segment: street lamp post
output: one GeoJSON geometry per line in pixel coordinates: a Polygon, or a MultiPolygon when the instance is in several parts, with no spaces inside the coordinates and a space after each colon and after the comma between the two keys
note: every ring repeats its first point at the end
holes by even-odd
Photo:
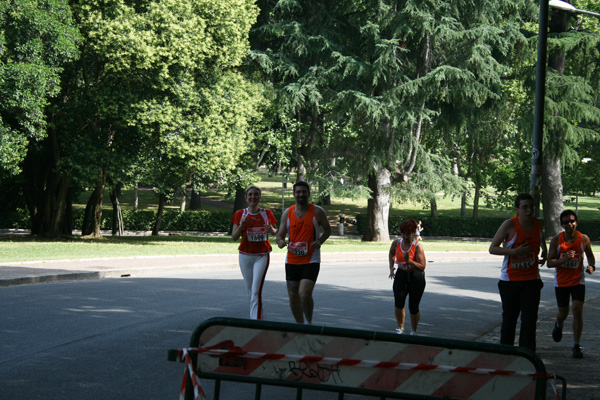
{"type": "Polygon", "coordinates": [[[542,159],[543,131],[544,109],[547,51],[548,21],[548,13],[549,5],[548,0],[540,0],[539,28],[538,37],[538,49],[536,73],[535,105],[534,112],[533,140],[532,153],[532,162],[530,192],[534,199],[534,213],[536,217],[539,216],[541,185],[542,159]]]}
{"type": "Polygon", "coordinates": [[[534,199],[534,210],[535,216],[539,216],[541,185],[543,133],[544,109],[547,56],[548,16],[550,7],[559,10],[575,14],[581,14],[588,15],[600,18],[600,13],[577,9],[569,3],[559,0],[540,0],[539,28],[538,37],[538,49],[536,73],[535,105],[534,114],[531,179],[530,188],[530,193],[534,199]]]}
{"type": "Polygon", "coordinates": [[[585,10],[577,9],[572,5],[566,2],[559,0],[549,0],[549,6],[556,9],[566,11],[575,14],[581,14],[586,15],[593,16],[600,19],[600,13],[585,10]]]}

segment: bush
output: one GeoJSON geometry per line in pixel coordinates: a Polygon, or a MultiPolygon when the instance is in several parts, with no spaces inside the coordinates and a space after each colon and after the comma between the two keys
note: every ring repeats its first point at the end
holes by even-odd
{"type": "Polygon", "coordinates": [[[25,229],[31,227],[31,222],[29,213],[26,209],[18,208],[14,210],[7,211],[0,213],[0,229],[25,229]]]}
{"type": "MultiPolygon", "coordinates": [[[[205,210],[180,212],[175,210],[164,210],[161,226],[161,230],[168,231],[189,231],[212,232],[228,232],[230,227],[231,212],[210,212],[205,210]]],[[[124,228],[125,230],[144,231],[149,231],[153,229],[156,218],[157,210],[143,210],[133,211],[128,209],[122,211],[124,228]]],[[[102,220],[101,229],[106,230],[112,230],[112,211],[108,210],[104,210],[102,220]]],[[[84,213],[84,209],[77,209],[73,211],[74,229],[81,229],[83,221],[84,213]]]]}
{"type": "MultiPolygon", "coordinates": [[[[466,218],[434,217],[421,218],[424,229],[423,236],[439,236],[462,237],[477,237],[492,238],[499,227],[506,218],[478,218],[480,219],[466,218]]],[[[388,224],[390,235],[400,235],[400,224],[410,217],[395,214],[389,216],[388,224]]],[[[366,225],[366,214],[359,214],[356,219],[359,233],[363,235],[366,225]]]]}
{"type": "MultiPolygon", "coordinates": [[[[424,229],[423,236],[475,237],[488,238],[493,238],[497,230],[506,218],[480,218],[476,219],[470,218],[431,217],[421,218],[424,229]]],[[[600,241],[600,221],[590,220],[586,220],[579,223],[578,230],[589,236],[591,241],[600,241]]],[[[388,222],[390,235],[400,235],[400,224],[409,217],[394,214],[389,216],[388,222]]],[[[360,214],[356,217],[358,233],[364,234],[366,223],[366,214],[360,214]]]]}

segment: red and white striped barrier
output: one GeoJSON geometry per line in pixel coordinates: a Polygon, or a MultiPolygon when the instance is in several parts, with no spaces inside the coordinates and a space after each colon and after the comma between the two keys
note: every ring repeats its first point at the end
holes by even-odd
{"type": "Polygon", "coordinates": [[[318,363],[328,365],[349,366],[358,367],[403,370],[462,373],[467,373],[487,375],[497,375],[510,376],[508,375],[552,378],[552,374],[544,374],[535,372],[515,371],[492,369],[423,364],[396,362],[351,359],[327,357],[315,356],[291,355],[270,353],[254,352],[231,349],[195,348],[189,348],[180,350],[182,356],[188,353],[198,353],[221,357],[226,356],[233,356],[251,359],[260,360],[294,361],[308,363],[318,363]]]}
{"type": "MultiPolygon", "coordinates": [[[[186,363],[186,368],[188,372],[192,382],[194,393],[194,399],[197,400],[201,397],[206,400],[206,396],[199,382],[199,378],[198,378],[194,369],[192,361],[189,355],[189,349],[185,349],[179,350],[178,356],[180,360],[186,363]]],[[[186,373],[184,373],[182,385],[180,392],[180,397],[182,400],[185,396],[185,393],[187,385],[187,377],[186,373]]]]}
{"type": "MultiPolygon", "coordinates": [[[[317,356],[295,355],[247,351],[236,349],[198,348],[185,348],[178,351],[178,358],[187,364],[186,368],[191,378],[194,390],[194,400],[206,399],[206,396],[199,383],[199,379],[194,370],[190,356],[191,353],[203,354],[215,357],[225,357],[229,356],[264,361],[291,361],[308,364],[315,363],[334,366],[340,366],[370,368],[390,370],[421,371],[486,375],[517,376],[549,379],[552,383],[552,387],[556,397],[560,400],[560,396],[553,381],[554,375],[546,373],[467,367],[462,367],[446,365],[419,364],[415,363],[381,361],[317,356]]],[[[180,394],[183,400],[186,387],[186,374],[184,374],[183,382],[180,394]]]]}

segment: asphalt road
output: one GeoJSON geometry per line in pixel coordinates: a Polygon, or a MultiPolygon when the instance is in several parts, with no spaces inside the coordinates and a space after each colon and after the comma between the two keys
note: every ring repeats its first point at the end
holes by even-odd
{"type": "MultiPolygon", "coordinates": [[[[141,278],[126,278],[61,282],[0,288],[0,333],[0,399],[24,399],[33,398],[71,400],[84,398],[97,400],[130,399],[160,399],[177,398],[184,365],[166,361],[167,349],[186,347],[193,329],[202,321],[213,316],[247,317],[248,304],[244,285],[237,267],[199,271],[171,271],[141,278]]],[[[500,260],[468,263],[432,262],[427,266],[427,287],[421,306],[420,334],[448,338],[474,340],[489,337],[500,321],[500,302],[497,290],[500,260]]],[[[362,262],[324,264],[315,291],[315,324],[367,330],[393,331],[395,327],[391,282],[385,263],[362,262]]],[[[292,323],[285,286],[283,266],[275,265],[270,268],[264,290],[266,319],[292,323]]],[[[550,270],[543,270],[544,287],[541,310],[553,310],[555,306],[550,270]]],[[[225,388],[222,399],[253,399],[252,391],[240,385],[225,388]]],[[[588,279],[588,297],[600,296],[598,275],[588,279]]],[[[311,400],[335,398],[332,394],[312,394],[311,400]]],[[[263,398],[283,398],[277,390],[263,398]]]]}

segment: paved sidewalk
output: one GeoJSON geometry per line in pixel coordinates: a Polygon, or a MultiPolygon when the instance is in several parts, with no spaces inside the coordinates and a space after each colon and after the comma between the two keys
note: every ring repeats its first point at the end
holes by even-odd
{"type": "MultiPolygon", "coordinates": [[[[581,341],[582,350],[584,354],[584,359],[572,359],[572,319],[570,314],[565,322],[563,330],[563,340],[558,343],[554,342],[551,335],[556,317],[556,308],[550,307],[540,313],[538,317],[537,332],[537,347],[536,352],[545,364],[547,372],[564,377],[567,382],[567,399],[586,400],[600,400],[600,298],[586,299],[584,307],[584,326],[581,341]]],[[[495,329],[480,338],[483,342],[500,343],[500,324],[495,329]]],[[[547,391],[546,399],[558,399],[549,385],[547,391]]],[[[562,385],[557,381],[556,386],[561,396],[562,385]]],[[[518,324],[516,342],[518,342],[518,324]]]]}
{"type": "MultiPolygon", "coordinates": [[[[6,286],[67,280],[110,278],[125,276],[144,276],[163,271],[233,268],[238,268],[238,254],[219,254],[217,255],[175,256],[149,256],[114,258],[105,258],[70,260],[19,262],[0,262],[0,286],[6,286]]],[[[335,253],[323,252],[323,263],[343,263],[349,261],[381,262],[387,264],[387,252],[335,253]]],[[[465,261],[488,260],[494,257],[485,252],[428,252],[428,261],[465,261]]],[[[284,266],[285,252],[272,252],[271,257],[271,266],[284,266]]]]}
{"type": "MultiPolygon", "coordinates": [[[[0,287],[6,286],[69,280],[110,278],[125,276],[143,276],[171,270],[185,270],[238,268],[238,254],[222,255],[138,257],[30,262],[0,262],[0,287]]],[[[556,344],[552,339],[551,334],[556,311],[552,308],[539,315],[538,328],[538,353],[545,363],[548,372],[563,376],[567,380],[568,390],[567,399],[600,400],[600,298],[587,300],[584,309],[584,325],[582,343],[584,359],[572,359],[571,354],[572,343],[571,316],[566,320],[563,341],[556,344]]],[[[365,252],[361,253],[323,253],[323,262],[332,263],[343,263],[347,261],[387,262],[387,252],[365,252]]],[[[464,262],[497,260],[497,256],[492,256],[485,252],[427,252],[428,261],[459,261],[464,262]]],[[[480,338],[483,341],[499,343],[499,327],[480,338]]],[[[285,253],[272,252],[272,265],[283,267],[285,253]]],[[[556,398],[549,388],[547,399],[556,398]]],[[[498,318],[500,324],[500,314],[498,318]]]]}
{"type": "MultiPolygon", "coordinates": [[[[539,316],[537,330],[537,353],[545,363],[547,371],[564,377],[567,382],[567,399],[576,400],[589,400],[600,399],[600,297],[586,301],[584,308],[584,326],[581,341],[582,350],[584,354],[584,359],[576,359],[572,358],[573,339],[571,326],[572,322],[571,315],[566,319],[563,331],[563,338],[561,342],[555,343],[551,336],[555,320],[556,310],[539,316]]],[[[547,398],[557,398],[548,395],[547,398]]]]}

